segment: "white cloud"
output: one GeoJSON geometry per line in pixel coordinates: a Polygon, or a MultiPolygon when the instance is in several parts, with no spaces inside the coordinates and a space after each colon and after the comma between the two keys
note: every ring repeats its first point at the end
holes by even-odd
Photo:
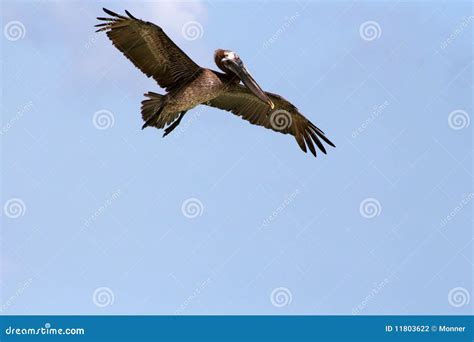
{"type": "MultiPolygon", "coordinates": [[[[125,9],[129,11],[134,17],[159,25],[165,32],[178,46],[182,47],[186,40],[182,33],[182,28],[188,21],[196,21],[201,23],[205,23],[207,16],[207,11],[205,6],[201,1],[185,2],[160,1],[133,3],[123,3],[115,1],[103,6],[119,14],[124,14],[125,9]]],[[[118,66],[131,63],[124,58],[120,60],[120,54],[113,50],[115,49],[106,38],[103,33],[94,33],[91,27],[90,34],[86,35],[78,36],[78,44],[82,44],[87,52],[81,58],[79,71],[90,76],[99,74],[113,64],[118,66]]],[[[121,69],[121,73],[116,75],[117,80],[127,80],[132,74],[147,80],[137,69],[132,67],[121,69]]],[[[88,7],[86,11],[90,14],[94,12],[94,16],[107,16],[98,6],[96,10],[94,7],[88,7]]],[[[149,81],[150,85],[155,82],[149,81]]],[[[189,51],[185,51],[190,55],[189,51]]]]}
{"type": "Polygon", "coordinates": [[[207,16],[207,12],[203,3],[199,1],[187,2],[177,2],[165,1],[167,2],[151,3],[147,3],[142,7],[137,5],[137,12],[140,11],[145,13],[147,17],[151,17],[147,21],[153,21],[159,24],[165,31],[170,33],[170,35],[175,36],[181,35],[182,26],[189,21],[197,21],[203,24],[207,16]]]}

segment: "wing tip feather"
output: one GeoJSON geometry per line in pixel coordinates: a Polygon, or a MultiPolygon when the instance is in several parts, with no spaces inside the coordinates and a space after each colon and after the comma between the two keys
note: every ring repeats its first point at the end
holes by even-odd
{"type": "Polygon", "coordinates": [[[133,16],[128,10],[125,10],[125,12],[129,17],[130,18],[134,20],[139,20],[133,16]]]}
{"type": "Polygon", "coordinates": [[[102,8],[105,13],[111,16],[120,18],[124,18],[124,17],[104,7],[105,8],[102,8]]]}

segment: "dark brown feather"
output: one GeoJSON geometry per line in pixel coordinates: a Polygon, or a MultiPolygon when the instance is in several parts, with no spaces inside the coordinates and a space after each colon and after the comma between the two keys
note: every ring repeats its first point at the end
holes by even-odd
{"type": "Polygon", "coordinates": [[[107,23],[95,25],[100,28],[96,31],[105,31],[112,42],[132,63],[149,77],[153,77],[161,87],[169,91],[176,89],[199,75],[201,68],[184,53],[164,32],[161,28],[149,22],[146,22],[135,18],[127,11],[128,18],[104,8],[103,11],[114,18],[107,18],[101,17],[97,18],[107,23]]]}
{"type": "Polygon", "coordinates": [[[230,84],[225,93],[205,104],[210,106],[229,111],[237,115],[253,124],[262,126],[280,133],[293,135],[301,149],[305,152],[309,149],[314,156],[317,155],[314,143],[325,154],[326,150],[320,139],[321,139],[331,146],[335,147],[333,143],[326,137],[322,131],[301,114],[295,106],[282,97],[276,94],[265,92],[275,105],[273,110],[249,91],[246,87],[236,84],[230,84]],[[283,125],[278,125],[278,121],[274,120],[279,114],[290,119],[283,125]]]}

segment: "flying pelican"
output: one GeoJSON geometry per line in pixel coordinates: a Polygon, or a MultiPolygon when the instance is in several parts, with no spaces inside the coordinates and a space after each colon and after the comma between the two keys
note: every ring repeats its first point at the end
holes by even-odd
{"type": "Polygon", "coordinates": [[[138,68],[149,77],[153,78],[168,94],[162,95],[151,91],[145,94],[146,98],[142,103],[141,112],[144,123],[142,129],[151,126],[164,130],[164,137],[177,127],[187,111],[201,104],[231,112],[254,124],[285,134],[293,135],[301,149],[307,153],[307,147],[316,158],[315,144],[325,154],[326,150],[321,140],[331,146],[336,147],[322,131],[301,114],[295,106],[279,95],[263,91],[251,75],[238,55],[233,51],[221,49],[215,50],[214,59],[216,64],[224,73],[201,67],[186,55],[165,33],[160,26],[136,18],[126,11],[127,17],[102,8],[110,17],[97,17],[105,23],[96,24],[97,32],[104,31],[115,46],[138,68]]]}

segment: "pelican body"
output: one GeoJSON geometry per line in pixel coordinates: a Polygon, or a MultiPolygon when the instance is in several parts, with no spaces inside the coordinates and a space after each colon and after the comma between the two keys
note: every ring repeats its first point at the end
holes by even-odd
{"type": "Polygon", "coordinates": [[[104,12],[112,17],[97,17],[103,22],[97,25],[99,31],[104,31],[112,42],[132,63],[149,77],[154,78],[160,86],[168,92],[164,95],[149,91],[145,94],[146,98],[142,103],[141,111],[144,122],[142,129],[150,126],[164,130],[164,137],[178,126],[186,112],[199,105],[205,105],[229,111],[256,125],[260,125],[281,133],[293,135],[302,150],[306,152],[308,148],[316,156],[315,144],[323,153],[327,153],[321,140],[334,147],[333,143],[327,138],[321,130],[300,114],[296,107],[279,95],[263,91],[251,75],[238,55],[233,51],[221,49],[216,50],[214,54],[215,63],[222,72],[200,67],[183,52],[164,32],[159,26],[136,18],[126,11],[126,17],[104,8],[104,12]]]}

